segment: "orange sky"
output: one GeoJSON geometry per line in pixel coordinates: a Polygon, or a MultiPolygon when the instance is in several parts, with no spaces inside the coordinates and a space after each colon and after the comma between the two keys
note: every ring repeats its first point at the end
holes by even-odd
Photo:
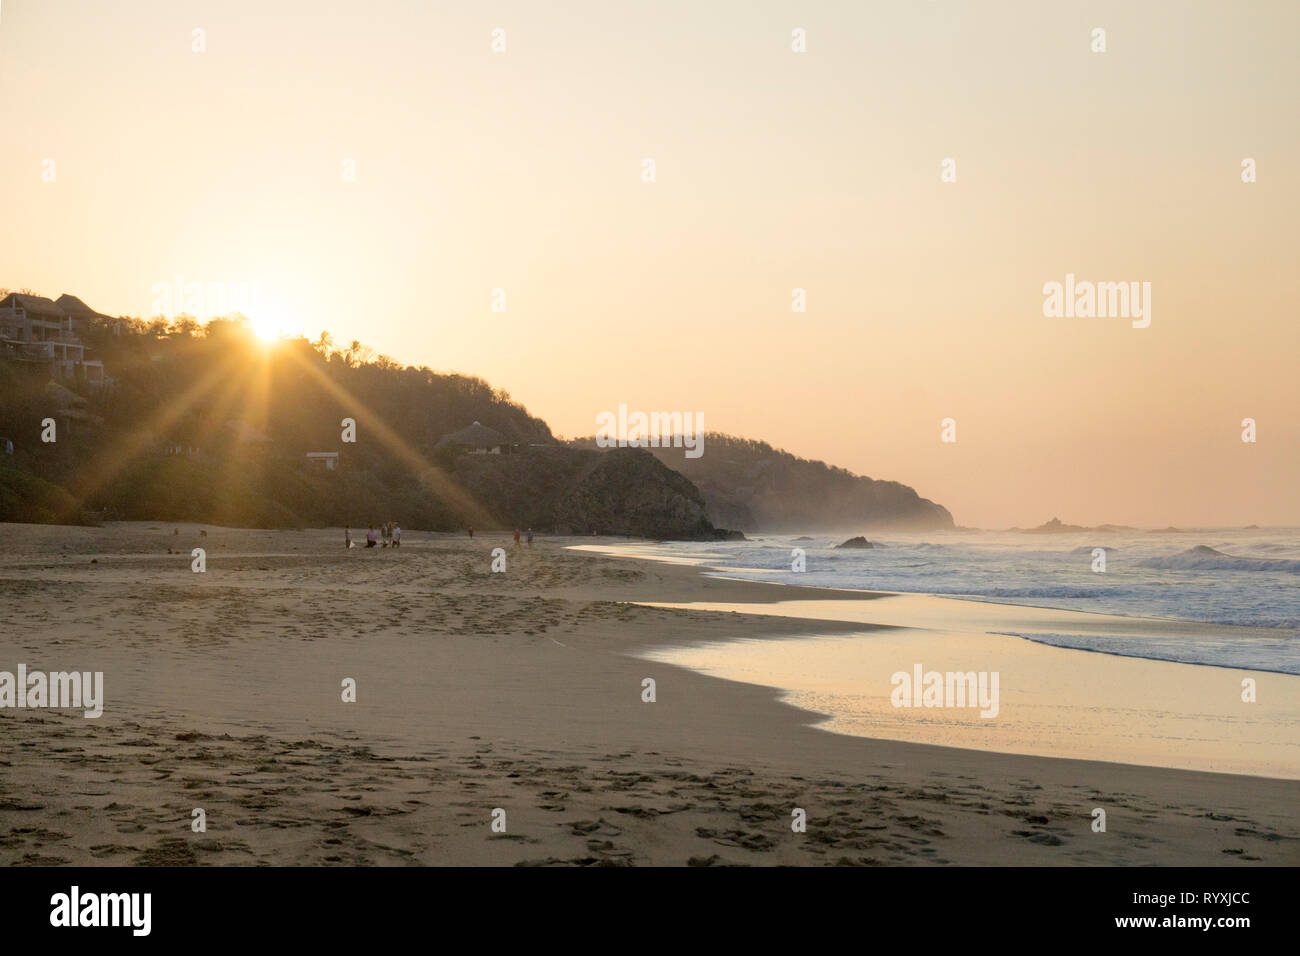
{"type": "Polygon", "coordinates": [[[146,315],[163,281],[258,283],[264,316],[291,331],[357,339],[404,362],[482,375],[568,436],[593,433],[597,412],[618,408],[702,411],[708,426],[914,486],[969,526],[1035,525],[1054,515],[1072,523],[1300,525],[1297,245],[1300,68],[1293,50],[1300,4],[1167,2],[624,3],[486,3],[140,0],[5,0],[0,16],[0,200],[0,286],[78,295],[105,313],[146,315]],[[1125,318],[1044,318],[1042,285],[1070,273],[1082,280],[1151,282],[1152,326],[1135,330],[1125,318]],[[1258,161],[1258,183],[1241,183],[1242,158],[1258,161]],[[1258,443],[1240,441],[1242,418],[1257,419],[1258,443]],[[957,420],[957,443],[940,442],[940,420],[957,420]],[[793,288],[807,289],[808,312],[790,311],[793,288]],[[790,52],[793,28],[807,30],[807,53],[790,52]],[[1106,53],[1090,52],[1092,28],[1106,29],[1106,53]],[[491,312],[492,289],[506,289],[507,312],[491,312]],[[939,181],[945,157],[956,159],[957,182],[939,181]],[[495,27],[506,30],[506,53],[490,52],[495,27]],[[640,178],[645,157],[656,159],[657,182],[640,178]],[[356,182],[342,181],[343,160],[356,160],[356,182]],[[194,29],[205,30],[206,52],[193,52],[194,29]]]}

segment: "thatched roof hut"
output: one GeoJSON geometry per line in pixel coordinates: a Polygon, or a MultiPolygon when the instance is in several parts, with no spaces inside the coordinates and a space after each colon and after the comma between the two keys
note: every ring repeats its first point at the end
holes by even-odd
{"type": "Polygon", "coordinates": [[[46,321],[64,321],[67,317],[66,313],[53,301],[45,297],[18,293],[11,293],[0,301],[0,309],[17,309],[23,311],[32,317],[46,321]]]}
{"type": "Polygon", "coordinates": [[[75,296],[65,293],[55,301],[55,305],[66,315],[76,320],[101,319],[109,319],[110,317],[91,308],[82,300],[75,296]]]}

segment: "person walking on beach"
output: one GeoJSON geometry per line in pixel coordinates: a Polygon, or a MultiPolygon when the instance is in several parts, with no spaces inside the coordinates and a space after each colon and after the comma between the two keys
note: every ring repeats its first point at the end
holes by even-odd
{"type": "Polygon", "coordinates": [[[520,531],[516,528],[513,536],[514,544],[516,548],[520,545],[520,531]]]}
{"type": "Polygon", "coordinates": [[[374,548],[377,544],[375,531],[373,526],[370,526],[367,535],[367,541],[366,548],[374,548]]]}
{"type": "Polygon", "coordinates": [[[400,539],[401,529],[397,522],[393,522],[392,529],[392,540],[394,548],[400,547],[400,539]]]}
{"type": "Polygon", "coordinates": [[[533,542],[533,533],[531,527],[527,531],[526,536],[527,546],[531,549],[533,542]]]}
{"type": "Polygon", "coordinates": [[[468,529],[468,536],[472,539],[474,535],[474,531],[472,527],[471,527],[469,528],[468,529]]]}
{"type": "Polygon", "coordinates": [[[350,550],[353,546],[352,538],[350,530],[350,525],[345,524],[345,548],[350,550]]]}

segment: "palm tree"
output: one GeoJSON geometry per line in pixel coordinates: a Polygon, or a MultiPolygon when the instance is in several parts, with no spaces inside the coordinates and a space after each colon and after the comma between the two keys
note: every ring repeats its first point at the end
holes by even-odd
{"type": "Polygon", "coordinates": [[[333,343],[332,337],[328,331],[322,330],[319,338],[313,345],[314,349],[324,356],[328,356],[331,347],[333,343]]]}
{"type": "Polygon", "coordinates": [[[349,366],[364,364],[373,354],[373,350],[368,347],[363,345],[359,340],[353,340],[346,350],[346,353],[349,366]]]}

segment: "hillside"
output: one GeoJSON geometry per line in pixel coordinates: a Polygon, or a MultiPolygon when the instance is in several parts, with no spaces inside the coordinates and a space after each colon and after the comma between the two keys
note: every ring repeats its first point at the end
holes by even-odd
{"type": "Polygon", "coordinates": [[[315,344],[299,338],[267,347],[234,322],[218,320],[201,329],[186,319],[173,324],[124,320],[95,321],[86,335],[113,383],[101,388],[68,381],[55,386],[41,370],[19,362],[0,362],[0,435],[13,440],[16,452],[0,464],[0,521],[183,520],[248,527],[365,526],[395,519],[408,529],[457,531],[468,527],[705,538],[715,535],[696,488],[643,451],[607,456],[559,445],[544,422],[480,379],[401,365],[383,355],[371,361],[361,343],[333,349],[326,335],[315,344]],[[502,454],[476,454],[439,440],[461,433],[497,435],[502,454]],[[42,420],[56,420],[56,441],[42,442],[42,420]],[[334,469],[307,453],[338,453],[334,469]],[[355,421],[355,441],[349,441],[344,419],[355,421]]]}
{"type": "Polygon", "coordinates": [[[690,481],[662,464],[644,449],[616,449],[606,452],[552,445],[508,456],[464,455],[455,461],[454,474],[462,486],[475,488],[483,499],[516,518],[516,525],[566,534],[615,534],[664,539],[709,539],[722,536],[707,519],[704,498],[690,481]]]}
{"type": "Polygon", "coordinates": [[[953,528],[953,516],[942,506],[919,496],[913,489],[901,483],[863,477],[819,461],[800,458],[762,442],[711,433],[706,434],[701,457],[687,459],[680,448],[647,449],[661,461],[686,476],[703,494],[709,519],[716,525],[745,531],[794,532],[871,529],[924,530],[953,528]]]}

